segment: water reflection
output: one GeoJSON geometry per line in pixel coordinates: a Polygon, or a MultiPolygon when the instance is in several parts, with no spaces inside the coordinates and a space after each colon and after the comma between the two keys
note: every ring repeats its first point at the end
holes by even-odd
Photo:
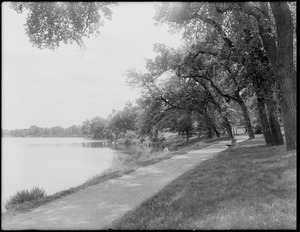
{"type": "MultiPolygon", "coordinates": [[[[81,145],[82,147],[89,148],[98,148],[107,147],[108,145],[108,143],[104,142],[82,142],[81,145]]],[[[74,143],[73,146],[74,146],[78,145],[74,143]]]]}
{"type": "Polygon", "coordinates": [[[4,140],[7,145],[11,145],[15,147],[26,148],[30,147],[33,148],[37,148],[41,147],[46,148],[52,148],[56,147],[59,148],[65,147],[69,147],[94,148],[110,148],[114,150],[121,150],[125,152],[126,153],[131,151],[135,149],[135,146],[133,145],[120,144],[116,142],[103,141],[79,138],[5,138],[4,140]]]}
{"type": "Polygon", "coordinates": [[[119,144],[115,142],[104,142],[94,141],[92,142],[83,142],[79,145],[78,143],[74,143],[71,145],[76,146],[81,146],[84,148],[110,148],[114,150],[121,151],[123,152],[121,153],[131,154],[134,152],[135,148],[135,146],[134,145],[120,144],[119,144]]]}

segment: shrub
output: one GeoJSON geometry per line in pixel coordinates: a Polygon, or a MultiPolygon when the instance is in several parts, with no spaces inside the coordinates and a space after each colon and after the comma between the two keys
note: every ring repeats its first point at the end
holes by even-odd
{"type": "Polygon", "coordinates": [[[135,139],[139,136],[133,131],[129,130],[127,130],[125,135],[127,139],[128,138],[135,139]]]}
{"type": "Polygon", "coordinates": [[[137,146],[135,152],[135,156],[138,160],[142,159],[146,159],[150,157],[152,154],[153,148],[151,147],[146,146],[142,145],[138,145],[140,146],[137,146]]]}
{"type": "Polygon", "coordinates": [[[29,191],[30,190],[24,190],[18,191],[15,195],[11,197],[6,201],[4,206],[7,210],[12,207],[18,204],[29,201],[34,201],[41,198],[46,197],[46,195],[45,190],[37,187],[34,187],[34,188],[29,191]]]}
{"type": "Polygon", "coordinates": [[[132,144],[132,139],[127,137],[126,136],[124,143],[125,144],[127,145],[132,144]]]}
{"type": "Polygon", "coordinates": [[[123,153],[119,155],[114,157],[113,166],[113,170],[118,170],[122,169],[131,168],[138,164],[140,162],[148,159],[151,158],[152,155],[154,155],[152,147],[148,147],[141,144],[134,146],[134,152],[130,153],[132,154],[127,154],[123,153]]]}

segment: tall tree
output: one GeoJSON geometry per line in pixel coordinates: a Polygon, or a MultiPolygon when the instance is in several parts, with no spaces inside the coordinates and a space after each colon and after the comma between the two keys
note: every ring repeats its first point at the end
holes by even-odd
{"type": "Polygon", "coordinates": [[[257,101],[260,118],[263,132],[265,140],[267,145],[282,145],[284,142],[280,127],[276,113],[276,103],[274,99],[277,86],[275,81],[273,72],[268,61],[268,58],[262,47],[262,44],[258,36],[254,35],[249,30],[245,30],[246,38],[245,40],[247,45],[249,45],[249,50],[247,58],[245,62],[246,72],[246,76],[251,80],[257,97],[257,101]]]}
{"type": "Polygon", "coordinates": [[[89,132],[92,137],[96,139],[102,139],[106,138],[108,123],[109,122],[105,119],[98,116],[96,116],[90,120],[90,130],[89,132]]]}
{"type": "Polygon", "coordinates": [[[116,135],[116,138],[118,138],[120,133],[125,133],[128,131],[137,131],[137,126],[136,122],[138,117],[138,107],[133,105],[131,102],[127,102],[123,110],[121,111],[115,111],[111,116],[110,114],[109,123],[109,127],[112,132],[116,135]]]}
{"type": "MultiPolygon", "coordinates": [[[[280,89],[282,97],[281,102],[281,109],[285,132],[286,144],[287,150],[291,150],[296,149],[296,113],[297,109],[296,102],[296,93],[297,89],[296,84],[296,72],[294,62],[294,33],[295,29],[293,26],[293,18],[289,6],[287,2],[270,2],[270,8],[266,2],[260,2],[258,5],[253,2],[243,2],[238,4],[243,12],[254,17],[258,25],[259,34],[262,40],[264,48],[267,54],[275,75],[275,79],[280,89]],[[273,25],[272,18],[273,17],[275,21],[275,25],[273,25]]],[[[227,6],[225,11],[233,9],[227,6]]]]}
{"type": "MultiPolygon", "coordinates": [[[[231,31],[228,36],[228,27],[226,30],[222,27],[222,23],[224,20],[216,11],[215,5],[210,3],[163,3],[161,7],[158,7],[157,13],[155,18],[158,22],[167,23],[174,29],[183,29],[183,36],[191,43],[197,44],[191,48],[198,50],[193,53],[191,60],[195,63],[202,62],[201,61],[199,56],[203,54],[208,54],[221,57],[224,60],[229,60],[232,53],[231,51],[235,44],[229,35],[233,37],[238,37],[231,31]],[[201,44],[199,49],[198,43],[202,44],[206,37],[209,41],[209,47],[214,48],[212,47],[218,48],[213,50],[207,49],[203,50],[201,44]],[[219,42],[222,40],[223,44],[219,42]],[[197,62],[195,60],[197,57],[197,62]],[[215,36],[219,35],[219,37],[215,36]]],[[[239,93],[244,87],[242,86],[236,86],[235,91],[231,94],[223,93],[212,80],[210,77],[206,77],[215,90],[225,98],[229,100],[233,100],[239,103],[243,111],[243,114],[250,138],[254,138],[254,135],[247,109],[239,93]]],[[[226,68],[226,72],[229,71],[229,76],[233,85],[237,82],[235,77],[240,74],[238,70],[233,71],[233,72],[226,68]]],[[[204,65],[195,64],[202,69],[208,70],[204,65]]],[[[198,77],[205,78],[206,75],[201,71],[201,75],[197,75],[198,77]]],[[[232,64],[236,70],[236,64],[232,64]]],[[[212,59],[209,57],[208,61],[212,59]]],[[[218,61],[214,63],[221,63],[218,61]]],[[[234,52],[238,54],[238,51],[234,52]]]]}
{"type": "MultiPolygon", "coordinates": [[[[213,28],[224,41],[229,49],[233,47],[235,43],[230,37],[235,38],[231,30],[238,21],[229,20],[231,16],[236,13],[241,15],[242,13],[254,16],[258,26],[258,30],[269,58],[282,94],[282,110],[287,146],[288,150],[296,148],[296,80],[295,78],[296,74],[293,59],[293,32],[292,17],[287,2],[270,3],[273,15],[265,3],[259,3],[257,7],[254,2],[249,3],[244,2],[242,3],[165,3],[158,8],[156,19],[162,23],[167,22],[175,29],[184,29],[184,37],[195,40],[201,39],[201,34],[207,35],[208,30],[213,28]],[[276,32],[272,31],[270,15],[274,16],[277,28],[276,32]],[[278,45],[276,45],[276,36],[278,39],[278,45]]],[[[254,23],[251,30],[256,30],[254,23]]],[[[240,27],[241,32],[245,27],[240,27]]]]}
{"type": "Polygon", "coordinates": [[[89,120],[84,120],[86,121],[83,121],[81,129],[82,133],[82,134],[84,137],[88,137],[90,134],[91,124],[89,120]]]}
{"type": "Polygon", "coordinates": [[[297,114],[296,95],[297,88],[296,79],[296,72],[293,60],[293,26],[291,13],[288,6],[287,2],[272,2],[270,3],[276,24],[277,37],[278,47],[277,45],[276,64],[276,68],[277,69],[273,68],[277,74],[277,76],[282,95],[282,102],[281,100],[283,120],[285,127],[285,133],[287,148],[289,150],[296,149],[297,145],[296,132],[296,118],[297,114]]]}

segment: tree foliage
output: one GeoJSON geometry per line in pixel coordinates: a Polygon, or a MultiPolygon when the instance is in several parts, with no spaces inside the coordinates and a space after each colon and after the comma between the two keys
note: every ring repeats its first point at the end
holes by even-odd
{"type": "MultiPolygon", "coordinates": [[[[163,44],[154,44],[154,50],[157,54],[154,59],[148,59],[145,73],[132,69],[126,71],[128,85],[142,89],[142,95],[136,107],[128,103],[122,111],[114,112],[107,121],[98,117],[83,122],[82,129],[83,135],[90,134],[99,138],[116,136],[129,130],[137,131],[141,137],[146,136],[157,142],[159,138],[159,133],[166,129],[181,133],[185,131],[188,139],[190,132],[206,132],[209,138],[214,134],[220,137],[220,131],[226,131],[228,136],[232,138],[231,126],[244,125],[250,138],[254,137],[252,123],[259,124],[264,134],[267,145],[278,145],[283,143],[279,121],[281,115],[285,131],[287,149],[296,149],[296,71],[294,63],[296,4],[283,2],[172,2],[157,3],[155,18],[158,24],[168,24],[173,31],[182,30],[185,43],[182,47],[175,49],[163,44]]],[[[83,44],[82,38],[99,33],[99,27],[103,22],[103,18],[111,19],[111,7],[114,3],[109,2],[75,3],[24,3],[11,3],[12,8],[18,12],[28,11],[28,16],[25,27],[31,43],[36,47],[55,49],[63,42],[83,44]]]]}
{"type": "MultiPolygon", "coordinates": [[[[294,55],[293,51],[294,37],[293,18],[287,3],[265,3],[244,2],[240,3],[192,3],[161,3],[157,9],[156,20],[160,23],[168,23],[173,30],[183,30],[183,35],[190,45],[201,44],[206,40],[210,42],[214,39],[217,43],[221,39],[224,43],[220,43],[218,55],[215,51],[210,52],[219,57],[214,67],[211,62],[210,68],[214,70],[218,69],[218,64],[229,71],[236,69],[240,66],[242,70],[246,71],[247,67],[247,60],[251,59],[250,52],[257,44],[254,39],[262,40],[263,44],[260,50],[256,50],[255,55],[270,63],[275,76],[275,80],[279,86],[282,97],[281,105],[287,141],[287,149],[295,149],[295,117],[296,113],[295,96],[296,91],[295,76],[295,70],[293,62],[294,55]],[[252,38],[248,37],[250,31],[252,38]],[[288,40],[283,38],[288,35],[288,40]],[[280,65],[276,67],[277,61],[280,65]]],[[[209,80],[211,84],[219,94],[233,100],[235,96],[239,103],[241,100],[237,93],[245,87],[249,87],[251,79],[241,73],[237,73],[238,78],[225,79],[223,74],[221,74],[221,79],[214,83],[212,79],[209,80]],[[217,86],[217,83],[221,85],[228,84],[227,89],[222,86],[217,86]],[[225,90],[232,93],[221,92],[225,90]],[[235,90],[234,85],[238,88],[235,90]]],[[[277,119],[274,115],[275,110],[272,105],[268,109],[270,124],[277,123],[277,119]]],[[[208,53],[204,48],[198,49],[199,46],[191,46],[196,58],[199,54],[208,53]]],[[[200,70],[205,64],[202,60],[196,62],[200,70]]],[[[246,109],[244,105],[241,105],[245,116],[246,109]]],[[[280,132],[276,129],[276,133],[280,137],[280,132]]],[[[272,95],[268,91],[264,91],[268,95],[272,95]]],[[[228,77],[234,77],[237,75],[231,75],[228,77]]],[[[214,74],[213,78],[219,77],[214,74]]],[[[208,70],[207,66],[203,68],[208,70]]],[[[268,78],[273,75],[267,75],[268,78]]],[[[269,102],[275,101],[271,99],[269,102]]]]}
{"type": "Polygon", "coordinates": [[[3,136],[22,137],[81,137],[82,135],[81,126],[77,125],[73,125],[67,128],[64,128],[59,126],[51,127],[52,128],[44,127],[46,128],[35,126],[37,125],[33,125],[26,129],[24,129],[4,130],[3,136]]]}
{"type": "Polygon", "coordinates": [[[110,7],[117,3],[109,2],[14,2],[10,5],[16,12],[20,13],[27,12],[27,17],[25,25],[26,33],[32,45],[41,49],[43,48],[54,49],[58,48],[62,43],[67,44],[71,44],[75,42],[80,46],[84,46],[83,38],[88,37],[91,35],[98,35],[100,32],[98,28],[104,24],[104,19],[111,19],[112,13],[110,7]]]}
{"type": "Polygon", "coordinates": [[[109,117],[109,128],[114,135],[118,138],[120,134],[121,133],[125,133],[128,131],[137,131],[137,125],[138,111],[138,107],[133,105],[133,103],[129,101],[126,104],[122,111],[113,111],[113,112],[109,117]]]}

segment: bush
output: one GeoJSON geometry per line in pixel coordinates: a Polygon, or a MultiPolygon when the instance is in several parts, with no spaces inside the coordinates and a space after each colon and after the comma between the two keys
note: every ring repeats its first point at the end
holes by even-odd
{"type": "Polygon", "coordinates": [[[138,145],[140,146],[137,146],[135,152],[135,156],[138,160],[142,159],[146,159],[150,157],[152,154],[153,148],[151,147],[146,146],[142,145],[138,145]]]}
{"type": "Polygon", "coordinates": [[[132,139],[127,137],[126,136],[124,143],[124,144],[128,145],[132,144],[132,139]]]}
{"type": "Polygon", "coordinates": [[[139,136],[133,131],[127,130],[125,135],[127,139],[128,138],[135,139],[139,136]]]}
{"type": "Polygon", "coordinates": [[[130,154],[127,154],[123,153],[115,157],[113,163],[113,168],[114,170],[118,170],[122,169],[131,168],[137,165],[139,162],[144,161],[150,158],[154,153],[153,154],[153,149],[152,147],[148,147],[141,144],[138,145],[134,147],[134,152],[130,154]]]}
{"type": "Polygon", "coordinates": [[[41,198],[46,197],[46,195],[45,190],[37,187],[34,187],[34,188],[29,191],[30,190],[24,190],[18,191],[15,195],[11,197],[6,201],[4,206],[7,210],[12,207],[18,204],[29,201],[34,201],[41,198]]]}

